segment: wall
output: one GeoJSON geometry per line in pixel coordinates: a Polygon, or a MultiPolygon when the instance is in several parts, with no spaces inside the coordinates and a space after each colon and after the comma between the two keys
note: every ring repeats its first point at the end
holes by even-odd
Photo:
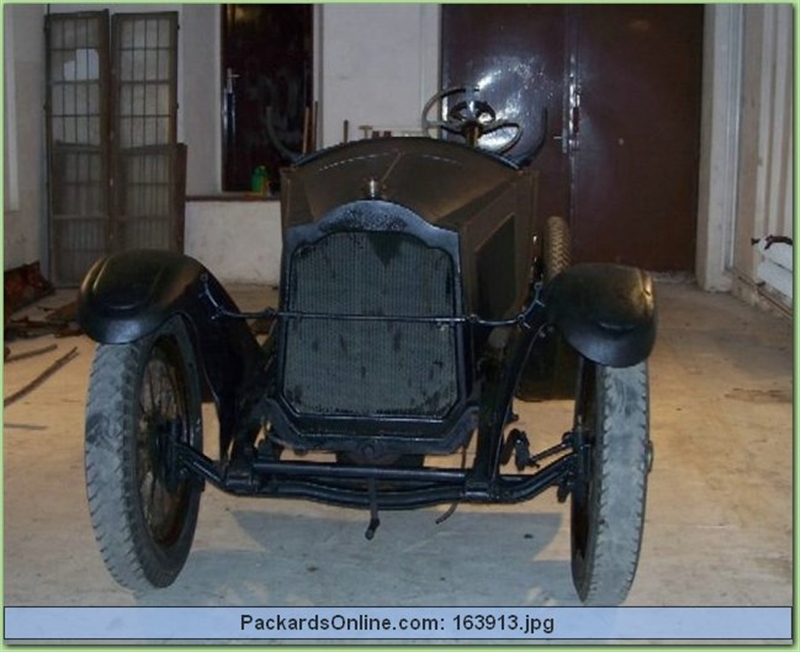
{"type": "MultiPolygon", "coordinates": [[[[320,107],[319,142],[326,146],[341,142],[343,120],[350,120],[350,139],[359,137],[358,124],[368,124],[392,127],[419,128],[421,107],[438,90],[439,8],[435,5],[409,3],[396,5],[344,4],[318,5],[315,10],[315,88],[320,107]]],[[[188,146],[187,192],[190,196],[213,194],[221,191],[221,116],[220,13],[217,5],[182,5],[181,24],[181,56],[184,85],[181,108],[184,126],[183,137],[188,146]]]]}
{"type": "MultiPolygon", "coordinates": [[[[438,82],[438,6],[405,4],[401,5],[321,5],[316,7],[315,44],[317,64],[316,85],[322,108],[321,143],[330,144],[340,141],[342,120],[350,119],[354,138],[356,125],[368,122],[388,126],[416,127],[423,102],[436,91],[438,82]]],[[[13,129],[19,144],[16,154],[9,152],[7,158],[14,158],[13,172],[22,171],[17,186],[19,202],[5,209],[5,268],[39,259],[46,263],[47,247],[44,125],[43,112],[29,110],[44,105],[44,56],[43,23],[47,5],[6,5],[4,9],[6,46],[12,50],[5,63],[6,82],[17,80],[14,96],[17,119],[13,129]]],[[[221,133],[220,14],[218,5],[188,4],[146,6],[146,10],[179,11],[178,138],[188,146],[187,195],[216,195],[221,189],[221,133]]],[[[258,264],[246,266],[220,261],[232,280],[243,280],[243,268],[248,267],[259,281],[270,268],[271,280],[277,280],[277,266],[263,265],[264,237],[278,222],[259,225],[251,203],[195,207],[191,201],[187,210],[186,242],[206,260],[217,256],[207,248],[221,241],[223,225],[231,227],[224,239],[235,247],[252,249],[258,264]]],[[[51,4],[50,10],[58,12],[108,9],[112,13],[144,10],[142,5],[51,4]]],[[[264,211],[267,216],[278,210],[275,202],[264,211]]]]}
{"type": "Polygon", "coordinates": [[[793,65],[794,17],[791,5],[712,5],[706,8],[706,38],[704,69],[703,128],[698,226],[697,272],[699,285],[708,291],[730,290],[754,304],[764,301],[785,309],[792,305],[791,298],[776,292],[758,274],[761,254],[752,246],[752,239],[773,235],[793,236],[793,65]]]}
{"type": "MultiPolygon", "coordinates": [[[[793,7],[789,5],[748,6],[744,10],[744,25],[741,134],[735,237],[732,268],[735,292],[750,300],[756,300],[761,279],[756,269],[762,257],[751,244],[751,239],[772,235],[793,236],[794,199],[793,140],[793,103],[794,81],[793,61],[794,23],[793,7]]],[[[791,303],[786,296],[771,293],[767,283],[765,298],[776,298],[787,306],[791,303]]]]}
{"type": "Polygon", "coordinates": [[[739,129],[741,90],[741,55],[743,32],[743,14],[741,5],[721,5],[706,7],[704,23],[703,82],[701,118],[701,145],[698,192],[698,225],[695,268],[698,284],[708,291],[730,291],[732,283],[731,275],[733,231],[735,226],[735,205],[738,169],[739,129]]]}
{"type": "Polygon", "coordinates": [[[251,283],[275,284],[279,281],[281,250],[280,204],[276,201],[188,201],[186,209],[186,231],[185,250],[187,254],[198,259],[221,281],[251,283]]]}
{"type": "Polygon", "coordinates": [[[359,124],[394,128],[419,129],[423,104],[438,90],[439,72],[439,6],[424,4],[325,4],[320,9],[321,31],[320,55],[321,59],[321,79],[319,91],[322,118],[321,141],[326,146],[342,142],[343,120],[349,120],[351,140],[360,137],[359,124]]]}
{"type": "MultiPolygon", "coordinates": [[[[792,68],[793,16],[789,5],[708,5],[707,18],[702,154],[698,238],[698,282],[707,290],[733,290],[752,299],[757,295],[757,258],[749,239],[770,233],[792,235],[792,68]]],[[[359,123],[390,127],[415,127],[422,104],[438,87],[439,6],[412,4],[368,5],[326,4],[317,7],[315,33],[317,95],[321,99],[322,142],[327,145],[341,141],[343,120],[349,120],[351,137],[357,137],[359,123]]],[[[17,176],[17,188],[6,188],[4,260],[5,269],[30,261],[47,259],[44,124],[44,48],[42,28],[46,5],[4,5],[5,85],[12,85],[10,117],[17,144],[6,138],[6,163],[17,176]]],[[[221,186],[220,49],[219,9],[216,5],[158,5],[158,9],[180,11],[179,138],[188,145],[188,195],[218,194],[221,186]]],[[[220,264],[224,280],[276,281],[279,255],[277,202],[211,205],[192,201],[187,208],[186,246],[212,267],[220,264]]],[[[104,5],[52,5],[52,11],[97,10],[104,5]]],[[[107,5],[111,11],[142,11],[142,5],[107,5]]]]}
{"type": "Polygon", "coordinates": [[[179,137],[187,146],[187,195],[218,194],[221,190],[222,166],[221,141],[222,136],[221,113],[221,80],[220,69],[221,35],[219,6],[212,4],[187,4],[182,6],[179,59],[182,63],[183,91],[179,108],[183,121],[183,130],[179,137]]]}
{"type": "Polygon", "coordinates": [[[38,260],[46,262],[45,238],[46,226],[44,132],[44,59],[43,9],[41,5],[3,5],[4,24],[3,28],[5,54],[4,97],[13,104],[7,114],[5,128],[14,132],[15,138],[6,142],[4,167],[8,168],[4,181],[16,182],[16,187],[4,188],[4,270],[38,260]]]}
{"type": "MultiPolygon", "coordinates": [[[[342,120],[350,120],[350,138],[358,138],[357,124],[417,128],[423,103],[438,89],[439,9],[436,5],[317,5],[315,9],[315,86],[321,109],[320,141],[326,146],[342,141],[342,120]]],[[[188,152],[186,231],[186,252],[200,260],[223,281],[277,284],[279,279],[281,247],[279,202],[193,200],[193,196],[217,194],[221,187],[221,89],[220,50],[220,14],[216,5],[183,5],[181,28],[184,94],[181,109],[188,152]]]]}

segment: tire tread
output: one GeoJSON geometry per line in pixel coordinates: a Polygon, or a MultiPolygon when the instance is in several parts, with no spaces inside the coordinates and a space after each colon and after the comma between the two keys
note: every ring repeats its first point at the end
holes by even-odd
{"type": "Polygon", "coordinates": [[[648,465],[649,423],[648,407],[649,395],[647,366],[644,362],[624,369],[599,367],[597,376],[599,403],[599,441],[595,446],[594,466],[598,475],[595,502],[590,518],[590,533],[582,584],[576,587],[584,604],[596,605],[617,605],[624,601],[628,594],[638,567],[645,513],[648,465]]]}

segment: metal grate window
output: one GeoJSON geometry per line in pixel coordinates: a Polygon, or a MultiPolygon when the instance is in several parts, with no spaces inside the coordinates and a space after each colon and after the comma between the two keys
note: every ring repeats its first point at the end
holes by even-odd
{"type": "Polygon", "coordinates": [[[104,93],[108,92],[101,76],[101,60],[105,58],[107,46],[105,39],[107,16],[101,14],[70,18],[52,19],[50,30],[51,43],[49,64],[50,76],[52,135],[54,141],[60,143],[102,145],[102,126],[106,112],[104,93]]]}
{"type": "Polygon", "coordinates": [[[177,104],[177,13],[171,12],[148,14],[116,14],[110,19],[107,11],[51,14],[46,17],[47,43],[47,125],[49,158],[50,274],[55,285],[77,285],[93,261],[110,252],[133,248],[182,249],[186,150],[176,142],[177,104]]]}
{"type": "Polygon", "coordinates": [[[182,248],[184,227],[182,203],[185,192],[185,177],[178,172],[185,169],[185,147],[181,145],[134,148],[120,151],[118,160],[120,191],[117,195],[116,238],[122,249],[143,248],[170,249],[182,248]]]}
{"type": "Polygon", "coordinates": [[[121,14],[114,16],[114,32],[115,36],[114,65],[118,90],[118,105],[116,113],[118,146],[123,149],[151,145],[173,144],[176,140],[177,18],[171,14],[160,17],[121,14]]]}
{"type": "Polygon", "coordinates": [[[51,278],[56,285],[77,283],[90,264],[105,252],[108,235],[108,158],[106,142],[109,108],[109,88],[107,72],[108,48],[108,12],[92,12],[77,14],[49,15],[47,22],[48,132],[50,176],[51,256],[51,278]]]}

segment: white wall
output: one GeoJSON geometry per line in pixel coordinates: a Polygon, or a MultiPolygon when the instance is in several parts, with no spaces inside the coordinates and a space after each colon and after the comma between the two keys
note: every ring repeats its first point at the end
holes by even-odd
{"type": "Polygon", "coordinates": [[[183,89],[178,113],[182,117],[183,131],[179,133],[179,139],[187,144],[187,195],[214,194],[221,192],[222,166],[221,80],[220,67],[221,40],[220,9],[218,5],[208,4],[187,4],[182,6],[179,60],[182,66],[183,89]]]}
{"type": "Polygon", "coordinates": [[[704,57],[704,91],[698,226],[697,273],[699,285],[708,290],[730,290],[754,303],[764,298],[789,307],[792,299],[772,291],[759,275],[758,267],[763,258],[750,241],[769,235],[793,236],[793,81],[793,8],[788,5],[709,5],[706,10],[706,39],[704,57]]]}
{"type": "MultiPolygon", "coordinates": [[[[789,5],[747,5],[744,10],[744,24],[741,133],[735,239],[733,257],[734,291],[751,301],[756,298],[759,283],[763,280],[757,272],[761,256],[751,243],[751,239],[772,235],[793,236],[794,202],[793,138],[794,50],[794,8],[789,5]]],[[[790,306],[789,298],[779,294],[778,300],[790,306]]]]}
{"type": "Polygon", "coordinates": [[[4,46],[7,58],[4,63],[4,94],[7,102],[13,103],[5,117],[7,129],[15,131],[15,142],[6,143],[4,165],[9,169],[3,181],[16,182],[16,187],[4,188],[4,196],[9,195],[4,204],[4,270],[38,260],[46,261],[46,232],[44,114],[44,57],[43,9],[41,5],[3,5],[4,46]]]}
{"type": "Polygon", "coordinates": [[[186,229],[185,252],[200,261],[222,282],[233,282],[277,284],[280,274],[281,242],[280,203],[275,201],[189,201],[186,208],[186,229]]]}
{"type": "Polygon", "coordinates": [[[429,4],[326,4],[321,7],[321,87],[319,91],[322,117],[321,142],[326,146],[342,142],[344,120],[349,120],[351,140],[360,137],[359,124],[395,128],[419,128],[421,110],[426,100],[438,90],[439,64],[439,6],[429,4]]]}
{"type": "Polygon", "coordinates": [[[743,33],[743,10],[741,5],[716,5],[706,7],[704,25],[703,82],[701,125],[701,144],[698,197],[698,217],[696,274],[699,285],[708,291],[729,291],[732,285],[731,267],[738,170],[739,128],[741,93],[741,56],[743,33]]]}

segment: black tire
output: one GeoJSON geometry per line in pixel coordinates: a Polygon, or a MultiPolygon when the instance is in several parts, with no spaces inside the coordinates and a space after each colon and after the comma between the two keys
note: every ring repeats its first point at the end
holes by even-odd
{"type": "Polygon", "coordinates": [[[193,478],[180,478],[175,462],[165,455],[164,439],[172,435],[202,451],[201,397],[195,355],[185,326],[181,318],[173,318],[151,335],[129,344],[97,346],[89,386],[85,439],[85,470],[90,517],[103,560],[114,579],[123,587],[138,591],[170,585],[182,569],[192,544],[197,518],[202,484],[193,478]]]}
{"type": "Polygon", "coordinates": [[[583,360],[576,405],[575,430],[582,434],[586,447],[572,491],[571,506],[571,562],[573,582],[581,600],[588,605],[618,605],[626,599],[637,569],[643,529],[646,499],[647,478],[652,457],[652,450],[649,437],[649,399],[647,361],[627,368],[610,368],[583,360]]]}
{"type": "MultiPolygon", "coordinates": [[[[535,344],[526,361],[515,390],[515,397],[524,401],[537,401],[559,399],[572,399],[574,395],[574,381],[577,359],[574,351],[558,333],[546,340],[535,344]]],[[[539,277],[546,283],[571,265],[571,237],[568,222],[561,216],[550,216],[546,222],[542,245],[539,277]]]]}

